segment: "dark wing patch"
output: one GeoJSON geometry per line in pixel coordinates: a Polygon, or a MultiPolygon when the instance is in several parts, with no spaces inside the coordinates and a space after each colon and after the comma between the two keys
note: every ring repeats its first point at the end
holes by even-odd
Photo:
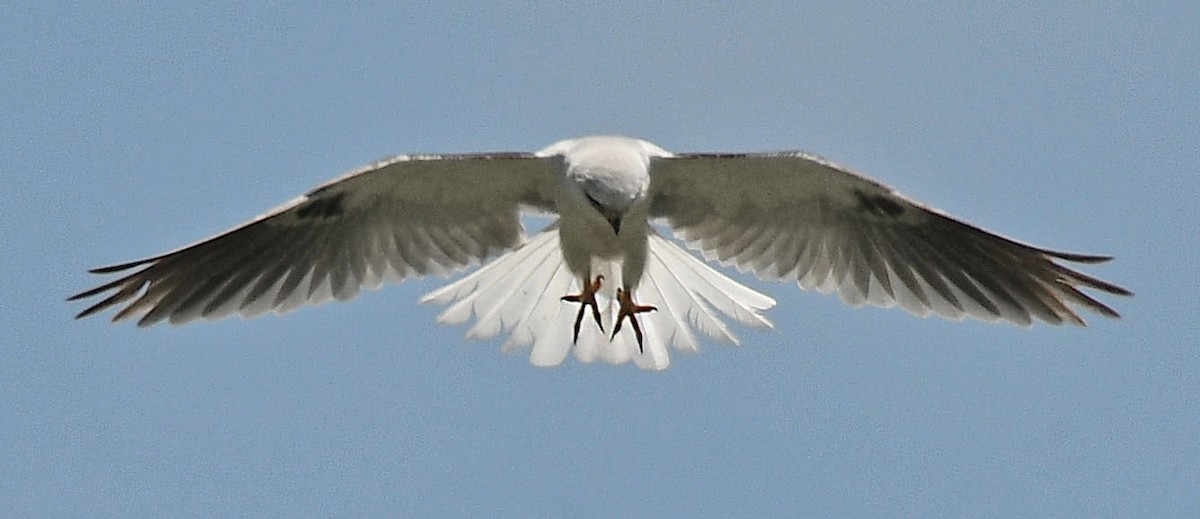
{"type": "Polygon", "coordinates": [[[343,204],[345,193],[338,193],[332,196],[315,198],[306,202],[296,209],[296,215],[299,219],[304,220],[316,218],[325,219],[336,217],[342,215],[345,211],[343,204]]]}
{"type": "Polygon", "coordinates": [[[897,217],[903,214],[905,210],[903,206],[894,200],[883,195],[877,194],[871,194],[859,189],[854,189],[853,193],[858,202],[857,210],[882,218],[887,217],[897,217]]]}

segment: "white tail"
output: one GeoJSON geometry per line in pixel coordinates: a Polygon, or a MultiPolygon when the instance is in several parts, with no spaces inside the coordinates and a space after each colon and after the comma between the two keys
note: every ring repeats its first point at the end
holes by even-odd
{"type": "MultiPolygon", "coordinates": [[[[772,327],[761,312],[776,305],[774,299],[735,282],[655,232],[650,234],[646,269],[634,295],[638,303],[656,306],[658,311],[638,315],[644,335],[644,352],[639,352],[637,342],[627,323],[614,339],[609,338],[616,316],[615,288],[621,285],[619,261],[594,261],[592,273],[606,276],[597,297],[605,334],[587,314],[574,352],[580,362],[604,361],[618,365],[632,360],[640,369],[663,370],[669,365],[668,346],[680,351],[697,352],[700,346],[694,330],[708,338],[736,345],[738,340],[719,314],[751,327],[772,327]]],[[[449,305],[437,318],[441,324],[464,324],[474,315],[475,323],[465,335],[470,339],[489,340],[504,332],[510,334],[502,349],[510,352],[532,344],[531,363],[542,367],[562,364],[571,349],[574,321],[579,305],[561,301],[561,296],[580,292],[579,279],[568,270],[561,256],[557,226],[551,226],[535,235],[529,242],[454,282],[425,295],[420,302],[449,305]]]]}

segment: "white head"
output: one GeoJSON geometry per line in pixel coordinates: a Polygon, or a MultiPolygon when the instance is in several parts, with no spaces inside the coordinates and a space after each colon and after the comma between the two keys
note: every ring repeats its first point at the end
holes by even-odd
{"type": "Polygon", "coordinates": [[[591,136],[582,138],[559,141],[538,152],[539,156],[561,155],[565,162],[567,179],[578,184],[584,194],[606,217],[612,215],[617,216],[625,214],[634,203],[645,196],[649,188],[649,166],[652,157],[667,157],[673,154],[647,141],[621,136],[591,136]]]}

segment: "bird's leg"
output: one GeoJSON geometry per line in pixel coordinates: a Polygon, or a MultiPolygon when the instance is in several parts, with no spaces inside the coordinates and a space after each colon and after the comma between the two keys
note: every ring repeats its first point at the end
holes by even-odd
{"type": "Polygon", "coordinates": [[[658,310],[656,307],[647,305],[639,305],[633,302],[631,291],[619,288],[617,290],[617,297],[619,305],[619,311],[617,321],[612,335],[610,341],[620,331],[623,320],[628,317],[634,332],[639,348],[639,353],[644,353],[643,344],[643,335],[636,314],[658,310]]]}
{"type": "Polygon", "coordinates": [[[598,275],[593,281],[589,282],[586,276],[582,282],[582,290],[580,294],[562,296],[561,300],[571,302],[581,303],[581,305],[574,324],[574,332],[573,343],[577,343],[581,327],[581,323],[584,317],[587,308],[590,306],[592,310],[592,314],[597,324],[602,332],[604,331],[598,306],[595,295],[601,286],[604,276],[598,275]]]}

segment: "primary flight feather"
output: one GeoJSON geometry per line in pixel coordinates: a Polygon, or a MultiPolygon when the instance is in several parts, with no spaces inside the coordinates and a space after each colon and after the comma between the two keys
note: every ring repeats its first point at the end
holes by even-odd
{"type": "Polygon", "coordinates": [[[1011,322],[1025,327],[1035,321],[1084,325],[1077,308],[1116,318],[1117,312],[1080,289],[1130,296],[1130,291],[1064,266],[1062,262],[1099,263],[1111,258],[1053,251],[1020,243],[949,217],[847,169],[805,153],[674,154],[644,140],[615,136],[594,136],[557,142],[535,153],[401,155],[348,173],[227,232],[160,255],[91,271],[124,276],[69,299],[104,297],[78,314],[81,318],[116,306],[115,320],[137,319],[140,326],[286,311],[331,299],[348,300],[364,288],[429,274],[445,275],[493,259],[468,275],[425,296],[422,301],[447,305],[438,322],[458,324],[475,319],[467,337],[486,339],[508,333],[505,349],[530,347],[533,364],[560,365],[573,348],[580,361],[632,362],[645,369],[662,369],[669,365],[668,348],[696,351],[700,336],[736,344],[726,319],[757,328],[771,326],[762,312],[776,305],[774,299],[734,282],[659,234],[652,223],[663,222],[681,240],[707,257],[770,280],[796,281],[801,288],[836,293],[849,305],[900,306],[912,314],[1011,322]],[[525,236],[521,213],[557,214],[558,220],[532,237],[525,236]]]}

